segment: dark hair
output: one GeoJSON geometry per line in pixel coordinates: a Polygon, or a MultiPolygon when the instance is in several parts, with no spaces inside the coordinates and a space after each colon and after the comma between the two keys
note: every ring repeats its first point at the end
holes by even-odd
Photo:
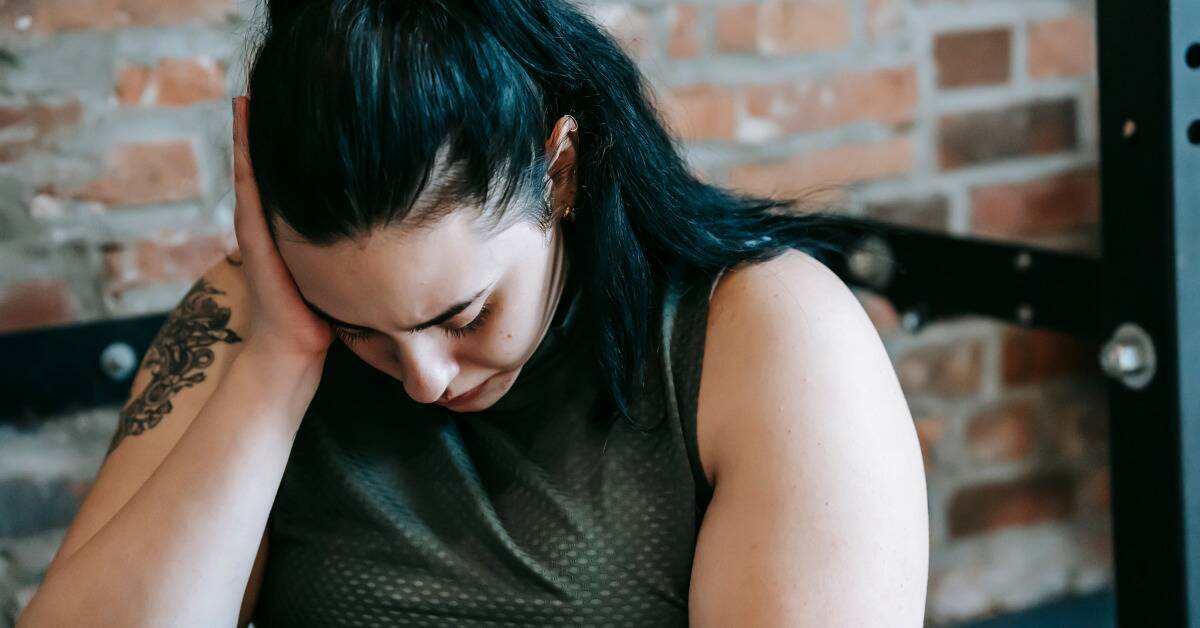
{"type": "Polygon", "coordinates": [[[766,260],[794,247],[819,256],[846,248],[845,218],[828,212],[794,212],[795,201],[746,196],[701,181],[690,171],[652,103],[643,76],[614,40],[574,5],[560,0],[268,0],[267,24],[249,71],[250,118],[249,145],[264,207],[309,241],[320,244],[358,236],[394,222],[430,220],[466,201],[499,208],[491,217],[513,214],[550,224],[541,184],[546,173],[545,142],[555,120],[568,113],[578,120],[576,220],[564,229],[572,272],[578,273],[590,339],[616,408],[628,417],[625,394],[653,344],[652,314],[661,285],[680,272],[709,276],[741,262],[766,260]]]}

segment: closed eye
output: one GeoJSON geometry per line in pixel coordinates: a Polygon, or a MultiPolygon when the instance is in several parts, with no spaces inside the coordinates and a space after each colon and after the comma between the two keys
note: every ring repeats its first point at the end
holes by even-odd
{"type": "Polygon", "coordinates": [[[353,331],[345,328],[334,326],[333,329],[340,339],[349,346],[353,346],[363,341],[369,333],[368,331],[353,331]]]}
{"type": "Polygon", "coordinates": [[[460,327],[454,328],[442,327],[447,334],[457,338],[460,338],[478,330],[486,323],[491,313],[491,309],[490,302],[485,302],[481,307],[478,315],[470,322],[460,327]]]}
{"type": "MultiPolygon", "coordinates": [[[[441,327],[447,335],[460,338],[477,331],[485,325],[492,311],[490,302],[485,302],[476,317],[471,321],[459,327],[441,327]]],[[[335,332],[348,346],[353,346],[365,340],[373,332],[366,330],[350,329],[338,326],[333,326],[335,332]]],[[[415,331],[409,333],[420,333],[415,331]]]]}

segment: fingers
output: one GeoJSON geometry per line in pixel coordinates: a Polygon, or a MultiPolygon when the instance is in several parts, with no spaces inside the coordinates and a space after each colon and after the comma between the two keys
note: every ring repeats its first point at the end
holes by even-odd
{"type": "Polygon", "coordinates": [[[252,186],[256,188],[254,176],[249,154],[248,144],[247,99],[241,96],[233,98],[233,133],[234,155],[234,177],[239,197],[244,188],[252,186]]]}
{"type": "Polygon", "coordinates": [[[240,96],[233,99],[234,182],[236,201],[234,216],[235,231],[241,251],[253,256],[260,244],[271,242],[250,158],[248,144],[248,100],[244,97],[240,96]]]}

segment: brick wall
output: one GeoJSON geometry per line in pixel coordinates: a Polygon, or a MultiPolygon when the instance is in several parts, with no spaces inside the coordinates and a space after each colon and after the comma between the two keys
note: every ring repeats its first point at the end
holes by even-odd
{"type": "MultiPolygon", "coordinates": [[[[685,138],[689,159],[707,179],[758,192],[811,195],[851,213],[963,235],[972,234],[1089,253],[1097,253],[1096,90],[1092,3],[1063,0],[698,0],[692,3],[640,0],[625,4],[593,0],[585,5],[618,35],[651,78],[671,125],[685,138]]],[[[0,275],[0,331],[167,309],[230,242],[232,199],[228,192],[229,95],[237,91],[253,0],[113,0],[95,5],[62,0],[0,4],[0,275]]],[[[932,625],[1033,605],[1048,598],[1105,586],[1111,579],[1103,385],[1094,365],[1096,348],[1065,337],[972,318],[905,332],[887,302],[859,293],[892,356],[919,430],[929,479],[932,550],[928,613],[932,625]]],[[[94,472],[116,419],[111,408],[24,425],[0,424],[0,618],[28,598],[94,472]]]]}

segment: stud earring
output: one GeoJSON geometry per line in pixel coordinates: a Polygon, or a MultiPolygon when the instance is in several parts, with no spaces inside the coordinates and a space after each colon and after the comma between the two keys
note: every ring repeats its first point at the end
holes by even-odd
{"type": "Polygon", "coordinates": [[[562,214],[562,219],[570,221],[575,221],[575,209],[573,205],[571,205],[564,208],[562,214]]]}

